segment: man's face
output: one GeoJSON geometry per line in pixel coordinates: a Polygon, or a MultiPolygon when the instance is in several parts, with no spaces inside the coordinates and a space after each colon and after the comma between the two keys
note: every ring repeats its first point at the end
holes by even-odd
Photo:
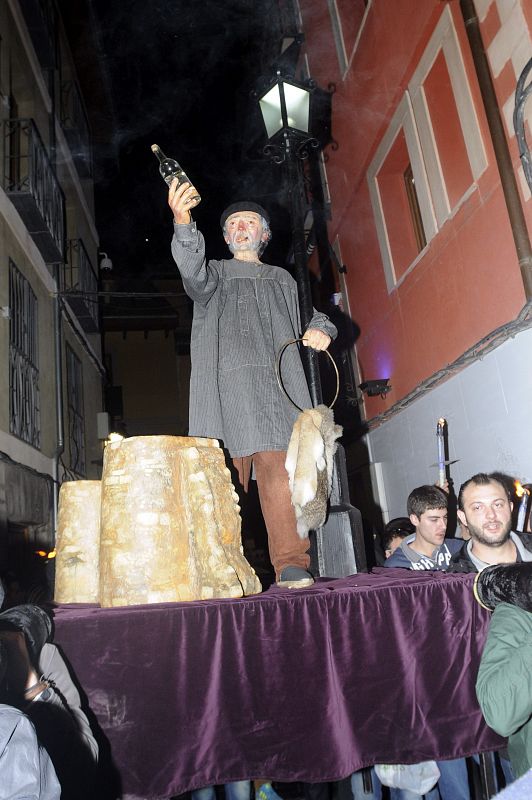
{"type": "Polygon", "coordinates": [[[442,545],[445,538],[445,534],[447,526],[447,508],[441,508],[439,509],[428,509],[419,516],[411,513],[410,518],[412,523],[416,528],[416,538],[411,546],[416,549],[416,543],[420,549],[428,555],[436,547],[442,545]]]}
{"type": "Polygon", "coordinates": [[[261,217],[255,212],[242,211],[230,215],[226,221],[224,237],[232,253],[247,251],[258,251],[261,241],[267,241],[267,234],[264,230],[261,221],[261,217]]]}
{"type": "Polygon", "coordinates": [[[501,484],[491,480],[489,484],[482,485],[470,484],[463,492],[462,502],[464,509],[457,512],[460,519],[468,528],[473,540],[491,547],[497,547],[502,545],[508,540],[511,529],[511,516],[513,505],[508,499],[506,492],[501,484]]]}

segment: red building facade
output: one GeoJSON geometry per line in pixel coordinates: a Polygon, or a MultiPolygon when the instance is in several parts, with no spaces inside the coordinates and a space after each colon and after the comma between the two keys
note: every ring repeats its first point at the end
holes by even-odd
{"type": "Polygon", "coordinates": [[[531,56],[532,1],[528,0],[417,1],[413,0],[299,0],[309,72],[320,86],[335,82],[332,131],[339,148],[330,153],[326,166],[331,202],[330,239],[348,270],[341,282],[346,306],[361,330],[355,352],[360,381],[389,377],[391,390],[385,397],[364,398],[364,412],[371,430],[366,440],[374,497],[385,518],[403,513],[407,493],[417,484],[436,481],[434,428],[439,417],[447,418],[451,456],[460,460],[450,471],[456,485],[476,471],[499,469],[529,481],[532,477],[532,440],[526,418],[532,380],[531,337],[527,322],[531,263],[515,247],[526,240],[532,227],[532,203],[520,160],[512,120],[516,82],[531,56]],[[488,120],[495,112],[502,122],[503,145],[510,149],[507,164],[501,162],[501,142],[495,141],[488,120]],[[485,58],[496,102],[490,106],[478,61],[485,58]],[[502,186],[514,183],[518,215],[510,213],[502,186]],[[471,43],[467,32],[471,25],[480,33],[480,48],[471,43]]]}

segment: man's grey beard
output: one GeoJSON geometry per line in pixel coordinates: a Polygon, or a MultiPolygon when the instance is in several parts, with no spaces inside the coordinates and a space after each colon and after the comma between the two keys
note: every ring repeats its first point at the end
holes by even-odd
{"type": "Polygon", "coordinates": [[[237,247],[233,244],[229,243],[228,247],[230,251],[233,255],[237,252],[241,250],[255,251],[259,259],[269,242],[262,241],[262,240],[257,243],[250,246],[246,243],[246,246],[241,248],[237,247]]]}
{"type": "Polygon", "coordinates": [[[234,254],[241,251],[255,251],[259,256],[264,248],[260,249],[260,245],[265,243],[261,242],[255,243],[250,245],[249,242],[245,242],[240,245],[236,245],[232,243],[228,243],[228,247],[231,253],[234,254]]]}

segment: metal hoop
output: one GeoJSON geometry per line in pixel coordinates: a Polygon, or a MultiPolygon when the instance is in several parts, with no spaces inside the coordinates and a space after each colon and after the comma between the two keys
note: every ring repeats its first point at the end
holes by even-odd
{"type": "MultiPolygon", "coordinates": [[[[288,340],[280,349],[277,355],[275,366],[275,371],[277,380],[279,387],[293,406],[299,411],[304,411],[291,398],[285,388],[280,373],[280,369],[282,356],[286,348],[290,345],[303,342],[303,338],[297,338],[299,339],[288,340]]],[[[333,357],[328,350],[318,351],[319,352],[324,352],[330,360],[334,368],[336,375],[336,392],[332,401],[328,408],[332,409],[338,397],[340,385],[339,374],[337,366],[333,357]]]]}

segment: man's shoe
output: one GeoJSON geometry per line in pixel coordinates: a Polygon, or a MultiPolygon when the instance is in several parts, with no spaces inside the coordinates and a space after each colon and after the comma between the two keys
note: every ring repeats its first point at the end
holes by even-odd
{"type": "Polygon", "coordinates": [[[295,566],[287,566],[281,571],[277,586],[284,588],[304,588],[310,586],[314,583],[314,579],[310,573],[303,568],[295,566]]]}

